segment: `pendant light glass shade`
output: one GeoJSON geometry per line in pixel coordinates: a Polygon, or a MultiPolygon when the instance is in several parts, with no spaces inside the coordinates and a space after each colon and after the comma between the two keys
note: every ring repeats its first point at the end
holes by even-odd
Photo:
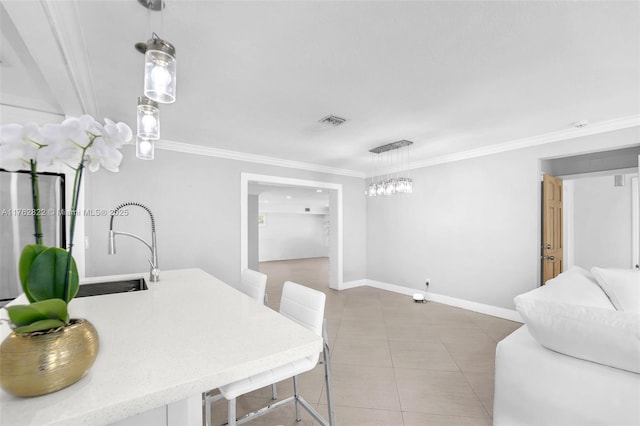
{"type": "Polygon", "coordinates": [[[157,34],[153,33],[153,38],[148,41],[145,56],[144,95],[154,101],[161,103],[173,103],[176,99],[176,52],[174,46],[158,37],[157,34]]]}
{"type": "Polygon", "coordinates": [[[137,136],[142,139],[147,139],[158,140],[160,137],[160,133],[159,110],[157,102],[156,102],[144,96],[138,98],[137,113],[137,136]]]}
{"type": "Polygon", "coordinates": [[[377,194],[377,185],[373,182],[368,185],[367,195],[371,197],[375,197],[377,194]]]}
{"type": "Polygon", "coordinates": [[[137,136],[136,141],[136,157],[140,159],[149,160],[154,160],[154,146],[155,140],[143,139],[137,136]]]}

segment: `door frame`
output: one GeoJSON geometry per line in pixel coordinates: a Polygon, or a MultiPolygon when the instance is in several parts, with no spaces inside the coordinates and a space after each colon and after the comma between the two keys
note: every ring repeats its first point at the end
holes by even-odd
{"type": "Polygon", "coordinates": [[[329,256],[329,288],[340,290],[343,286],[343,215],[342,184],[276,176],[241,172],[241,179],[240,198],[241,204],[240,213],[240,265],[241,271],[248,267],[248,208],[249,182],[255,182],[327,189],[330,193],[329,210],[330,225],[329,256]]]}
{"type": "Polygon", "coordinates": [[[640,190],[639,186],[640,174],[640,155],[639,158],[639,168],[638,175],[631,178],[632,204],[632,251],[631,268],[637,268],[640,263],[640,190]]]}
{"type": "Polygon", "coordinates": [[[575,249],[574,240],[574,214],[575,210],[574,205],[574,181],[576,180],[569,177],[562,177],[563,181],[563,241],[564,253],[563,272],[574,266],[574,253],[575,249]]]}

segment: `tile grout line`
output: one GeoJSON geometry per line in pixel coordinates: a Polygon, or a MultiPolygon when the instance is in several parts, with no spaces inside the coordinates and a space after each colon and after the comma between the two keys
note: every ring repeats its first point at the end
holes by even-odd
{"type": "Polygon", "coordinates": [[[387,337],[386,341],[389,352],[394,378],[394,382],[396,391],[396,395],[398,399],[400,417],[402,417],[403,425],[406,426],[405,416],[398,386],[398,378],[396,372],[396,367],[394,361],[393,356],[389,342],[389,338],[387,318],[384,312],[383,305],[383,301],[379,298],[382,293],[378,293],[377,295],[380,302],[383,320],[385,327],[385,333],[387,337]]]}

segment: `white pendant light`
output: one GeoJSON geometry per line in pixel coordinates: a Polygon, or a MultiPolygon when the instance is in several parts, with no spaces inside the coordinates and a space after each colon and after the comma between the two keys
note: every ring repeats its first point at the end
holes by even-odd
{"type": "Polygon", "coordinates": [[[154,101],[161,103],[173,103],[176,99],[176,51],[173,45],[166,41],[159,38],[154,32],[152,38],[148,40],[146,47],[145,58],[144,89],[144,95],[154,101]]]}
{"type": "Polygon", "coordinates": [[[154,145],[155,141],[138,137],[136,139],[136,157],[140,159],[147,160],[154,160],[154,145]]]}
{"type": "Polygon", "coordinates": [[[137,114],[137,137],[144,139],[158,140],[160,137],[160,127],[158,103],[144,96],[138,97],[137,114]]]}
{"type": "MultiPolygon", "coordinates": [[[[135,43],[136,50],[145,55],[144,82],[144,96],[138,97],[137,117],[136,157],[145,160],[154,160],[155,141],[160,138],[159,108],[157,103],[173,103],[176,99],[176,50],[172,44],[160,38],[154,31],[151,39],[146,42],[135,43]]],[[[150,11],[163,11],[165,5],[163,0],[137,0],[141,5],[150,11]]]]}

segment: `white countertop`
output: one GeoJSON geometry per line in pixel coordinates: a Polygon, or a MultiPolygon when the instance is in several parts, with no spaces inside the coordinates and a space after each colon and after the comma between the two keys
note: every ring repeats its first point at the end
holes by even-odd
{"type": "MultiPolygon", "coordinates": [[[[97,329],[100,340],[99,354],[88,375],[70,387],[48,395],[32,398],[16,398],[0,390],[0,425],[7,425],[88,424],[95,425],[111,423],[154,408],[177,401],[312,354],[322,349],[321,338],[199,269],[162,271],[159,283],[148,282],[147,274],[133,274],[108,277],[114,279],[144,277],[149,287],[146,291],[79,298],[74,299],[69,306],[71,318],[88,318],[97,329]]],[[[0,338],[4,338],[10,331],[5,322],[0,327],[0,338]]],[[[1,312],[6,319],[6,310],[1,312]]]]}

